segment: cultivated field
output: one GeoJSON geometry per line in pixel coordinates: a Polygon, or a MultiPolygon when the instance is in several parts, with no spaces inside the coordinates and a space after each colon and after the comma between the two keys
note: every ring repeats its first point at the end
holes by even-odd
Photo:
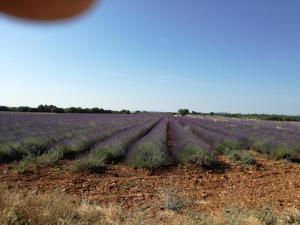
{"type": "Polygon", "coordinates": [[[0,199],[0,216],[4,224],[154,224],[300,224],[300,214],[297,210],[300,206],[300,123],[229,119],[220,117],[175,117],[170,115],[154,114],[116,115],[88,114],[0,113],[0,181],[4,191],[0,199]],[[57,223],[53,214],[52,223],[48,220],[24,223],[18,222],[19,219],[30,218],[34,215],[24,212],[14,203],[20,201],[26,209],[28,201],[40,206],[43,202],[58,201],[69,202],[73,208],[68,211],[68,215],[60,215],[66,222],[57,223]],[[101,212],[101,223],[99,217],[93,222],[74,218],[69,214],[83,206],[79,204],[83,199],[91,201],[84,204],[96,210],[94,203],[101,212]],[[218,215],[218,221],[211,219],[211,215],[218,215]],[[267,219],[273,219],[273,223],[266,223],[267,219]],[[230,222],[233,217],[241,217],[230,222]],[[19,214],[11,216],[12,212],[19,214]],[[17,195],[11,193],[22,193],[17,195]]]}

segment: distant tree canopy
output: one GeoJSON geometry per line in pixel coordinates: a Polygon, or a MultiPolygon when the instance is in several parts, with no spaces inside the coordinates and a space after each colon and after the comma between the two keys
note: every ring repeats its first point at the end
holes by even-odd
{"type": "Polygon", "coordinates": [[[10,109],[6,106],[0,106],[0,111],[10,111],[10,109]]]}
{"type": "MultiPolygon", "coordinates": [[[[53,105],[39,105],[36,109],[36,112],[46,112],[51,113],[49,112],[56,113],[63,113],[65,112],[63,108],[59,108],[53,105]]],[[[35,108],[31,108],[34,109],[35,109],[35,108]]]]}
{"type": "Polygon", "coordinates": [[[31,112],[50,113],[86,113],[105,114],[130,114],[130,111],[124,109],[120,111],[107,110],[100,108],[95,107],[93,108],[69,107],[71,108],[60,108],[53,105],[40,105],[36,108],[26,106],[14,107],[0,106],[0,111],[22,112],[31,112]]]}
{"type": "Polygon", "coordinates": [[[130,112],[131,111],[127,110],[124,109],[119,112],[122,114],[130,114],[130,112]]]}
{"type": "Polygon", "coordinates": [[[187,109],[179,109],[178,112],[181,116],[184,116],[189,114],[189,110],[187,109]]]}

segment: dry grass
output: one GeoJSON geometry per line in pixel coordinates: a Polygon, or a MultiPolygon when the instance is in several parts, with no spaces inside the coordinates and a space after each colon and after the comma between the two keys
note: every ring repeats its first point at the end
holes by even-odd
{"type": "Polygon", "coordinates": [[[74,225],[93,224],[102,224],[102,218],[98,207],[86,204],[87,203],[78,204],[72,199],[60,193],[56,193],[37,195],[22,193],[12,193],[7,191],[0,194],[0,224],[7,225],[21,225],[26,224],[43,225],[70,224],[74,225]]]}
{"type": "Polygon", "coordinates": [[[107,206],[101,206],[89,203],[88,201],[81,202],[73,198],[62,193],[35,194],[23,191],[17,192],[13,192],[2,188],[0,195],[0,224],[3,225],[97,225],[115,225],[119,224],[130,225],[141,225],[145,224],[154,225],[226,225],[275,225],[300,224],[300,211],[296,209],[288,209],[280,215],[275,214],[269,209],[263,209],[248,211],[244,211],[237,209],[226,210],[223,214],[215,215],[200,215],[193,213],[189,209],[185,209],[180,213],[169,210],[161,211],[154,215],[144,210],[140,210],[135,212],[129,212],[125,213],[121,206],[112,204],[107,206]]]}

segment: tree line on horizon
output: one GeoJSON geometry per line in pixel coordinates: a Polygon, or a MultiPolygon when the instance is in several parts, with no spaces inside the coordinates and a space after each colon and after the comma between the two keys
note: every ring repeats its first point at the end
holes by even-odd
{"type": "Polygon", "coordinates": [[[130,114],[130,111],[125,109],[118,111],[111,110],[107,110],[102,108],[95,107],[91,108],[71,107],[67,108],[61,108],[54,105],[39,105],[39,106],[35,108],[35,107],[22,106],[16,107],[0,106],[0,111],[15,112],[31,112],[50,113],[86,113],[105,114],[130,114]]]}
{"type": "Polygon", "coordinates": [[[194,111],[190,112],[189,109],[179,109],[177,114],[182,115],[180,116],[192,115],[211,116],[220,116],[232,118],[245,119],[257,119],[261,120],[280,121],[291,121],[300,122],[300,116],[285,115],[269,114],[258,114],[256,113],[252,114],[232,113],[217,113],[213,112],[207,113],[198,112],[194,111]]]}
{"type": "Polygon", "coordinates": [[[292,121],[296,122],[300,122],[300,116],[294,115],[296,116],[291,115],[287,115],[269,114],[261,114],[255,113],[251,114],[233,113],[218,113],[212,112],[208,113],[204,113],[192,111],[190,114],[193,115],[212,116],[220,116],[232,118],[243,119],[255,119],[262,120],[279,121],[283,121],[292,122],[292,121]]]}
{"type": "MultiPolygon", "coordinates": [[[[51,113],[81,113],[104,114],[130,114],[131,112],[125,109],[119,111],[113,110],[109,110],[101,108],[96,107],[90,108],[72,107],[66,108],[61,108],[54,105],[42,105],[42,104],[37,107],[33,107],[23,106],[16,107],[0,106],[0,111],[13,112],[28,112],[51,113]]],[[[269,114],[253,114],[231,113],[214,113],[216,112],[205,113],[193,111],[190,112],[189,109],[179,109],[177,113],[182,116],[189,115],[213,116],[221,116],[233,118],[244,119],[257,119],[261,120],[280,121],[293,121],[300,122],[300,116],[285,115],[269,114]]],[[[145,111],[136,111],[133,113],[148,113],[145,111]]],[[[171,114],[177,114],[169,112],[171,114]]]]}

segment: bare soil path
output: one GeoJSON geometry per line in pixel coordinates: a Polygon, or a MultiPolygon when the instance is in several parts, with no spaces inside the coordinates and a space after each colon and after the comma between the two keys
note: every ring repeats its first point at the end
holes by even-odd
{"type": "Polygon", "coordinates": [[[112,165],[105,174],[99,175],[84,173],[74,173],[70,168],[72,161],[65,160],[60,162],[57,166],[51,167],[41,168],[31,173],[23,174],[15,174],[10,171],[11,165],[4,165],[0,166],[0,183],[7,186],[11,189],[27,189],[34,193],[46,192],[54,190],[64,191],[68,194],[77,196],[80,198],[86,198],[101,204],[105,204],[116,203],[121,204],[127,209],[146,209],[154,213],[163,210],[163,205],[160,199],[160,193],[162,189],[171,188],[175,189],[190,202],[190,207],[200,212],[219,212],[227,208],[238,207],[248,209],[263,207],[268,206],[278,211],[285,208],[293,207],[300,208],[300,164],[295,164],[282,161],[270,161],[261,156],[257,156],[260,166],[244,168],[239,166],[231,165],[231,168],[219,173],[208,171],[204,171],[178,166],[157,172],[151,175],[146,170],[135,169],[122,165],[112,165]]]}

